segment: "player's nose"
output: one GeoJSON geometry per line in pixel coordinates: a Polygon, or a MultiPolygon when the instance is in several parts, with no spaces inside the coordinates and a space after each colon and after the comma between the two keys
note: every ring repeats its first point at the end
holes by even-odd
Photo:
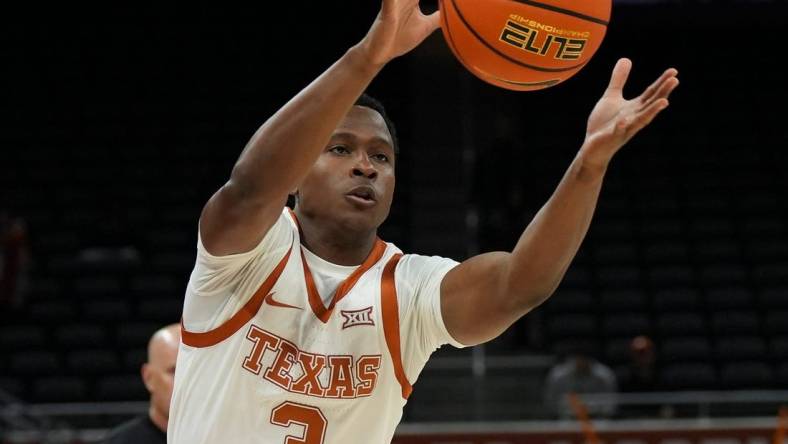
{"type": "Polygon", "coordinates": [[[357,159],[352,169],[352,176],[363,176],[368,178],[373,179],[377,177],[378,173],[376,169],[366,154],[361,154],[357,159]]]}

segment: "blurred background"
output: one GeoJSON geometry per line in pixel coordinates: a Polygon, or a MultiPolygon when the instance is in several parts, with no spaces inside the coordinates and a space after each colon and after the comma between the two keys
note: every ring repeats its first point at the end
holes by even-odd
{"type": "MultiPolygon", "coordinates": [[[[668,66],[679,68],[681,84],[671,99],[671,107],[619,154],[611,166],[589,234],[557,294],[495,341],[472,349],[439,349],[415,385],[396,443],[483,442],[579,442],[594,439],[583,412],[605,442],[775,442],[778,408],[788,400],[788,195],[785,73],[782,68],[788,28],[788,4],[781,0],[723,1],[615,1],[608,33],[600,50],[583,70],[562,84],[539,92],[515,93],[490,86],[473,77],[454,58],[438,31],[414,52],[388,65],[368,90],[383,101],[398,127],[401,143],[395,204],[380,236],[408,252],[464,259],[480,252],[511,249],[526,225],[549,197],[582,142],[587,115],[603,91],[616,58],[627,56],[635,63],[625,95],[641,91],[668,66]],[[580,393],[579,403],[567,403],[568,392],[580,393]]],[[[179,321],[184,290],[195,256],[197,220],[203,204],[226,180],[241,149],[258,126],[366,34],[380,4],[376,1],[333,4],[186,6],[169,5],[28,7],[5,15],[0,33],[0,277],[0,443],[98,442],[109,428],[147,410],[148,394],[138,374],[149,336],[162,325],[179,321]]],[[[436,2],[424,1],[424,10],[435,10],[436,2]]]]}

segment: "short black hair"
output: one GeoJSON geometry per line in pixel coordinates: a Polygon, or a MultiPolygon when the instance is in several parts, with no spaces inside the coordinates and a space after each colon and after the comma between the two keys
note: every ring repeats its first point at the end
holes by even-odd
{"type": "Polygon", "coordinates": [[[364,92],[357,100],[353,106],[360,106],[369,108],[380,114],[384,121],[390,133],[392,140],[394,153],[399,155],[399,145],[395,126],[393,122],[387,114],[383,105],[380,101],[364,92]]]}

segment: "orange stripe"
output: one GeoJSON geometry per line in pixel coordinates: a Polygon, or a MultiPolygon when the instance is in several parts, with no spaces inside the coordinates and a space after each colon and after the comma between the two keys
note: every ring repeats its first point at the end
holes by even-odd
{"type": "Polygon", "coordinates": [[[600,440],[596,433],[592,423],[589,417],[587,409],[585,405],[576,393],[573,392],[568,395],[571,407],[578,419],[581,423],[581,427],[585,436],[587,444],[600,444],[600,440]]]}
{"type": "Polygon", "coordinates": [[[399,323],[398,303],[394,277],[396,266],[402,255],[398,254],[391,258],[384,268],[381,286],[381,301],[383,326],[386,342],[394,367],[395,375],[402,389],[402,398],[407,399],[412,391],[412,387],[408,380],[403,367],[401,355],[399,323]]]}
{"type": "Polygon", "coordinates": [[[299,232],[299,234],[302,238],[302,232],[300,224],[294,211],[290,208],[288,208],[288,212],[291,217],[295,223],[299,232]]]}
{"type": "Polygon", "coordinates": [[[788,420],[788,407],[784,406],[781,406],[778,412],[777,421],[777,425],[773,439],[773,444],[784,444],[786,432],[786,427],[788,420]]]}
{"type": "MultiPolygon", "coordinates": [[[[324,323],[329,320],[335,306],[350,291],[365,272],[367,271],[383,257],[386,249],[386,243],[377,237],[374,247],[365,260],[360,266],[339,285],[328,307],[325,307],[315,284],[314,279],[302,249],[301,254],[309,303],[316,317],[324,323]]],[[[300,224],[294,211],[290,210],[289,213],[299,229],[299,234],[302,239],[303,237],[300,224]]]]}
{"type": "Polygon", "coordinates": [[[313,276],[307,264],[303,251],[301,251],[301,256],[304,276],[306,283],[306,287],[308,295],[308,301],[311,308],[316,317],[324,323],[330,318],[330,314],[323,304],[316,287],[313,276]]]}
{"type": "Polygon", "coordinates": [[[210,331],[198,333],[187,331],[181,318],[181,330],[183,343],[190,346],[200,348],[213,346],[223,341],[228,338],[249,322],[259,311],[266,297],[282,273],[288,261],[292,248],[292,246],[286,254],[248,302],[234,315],[220,326],[210,331]]]}
{"type": "Polygon", "coordinates": [[[355,270],[337,289],[334,300],[329,308],[332,309],[354,286],[364,273],[379,261],[384,255],[386,248],[386,243],[380,239],[376,238],[375,244],[372,250],[362,265],[355,270]]]}

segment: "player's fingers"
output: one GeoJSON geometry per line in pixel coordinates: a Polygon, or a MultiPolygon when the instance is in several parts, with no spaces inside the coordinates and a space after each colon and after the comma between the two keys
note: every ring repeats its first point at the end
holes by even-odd
{"type": "Polygon", "coordinates": [[[666,98],[660,98],[655,100],[637,115],[632,124],[631,133],[633,134],[651,123],[656,116],[670,104],[666,98]]]}
{"type": "Polygon", "coordinates": [[[620,58],[617,62],[612,72],[610,82],[604,95],[622,95],[623,88],[626,82],[632,66],[632,62],[626,58],[620,58]]]}
{"type": "Polygon", "coordinates": [[[670,77],[660,84],[656,90],[652,93],[650,98],[646,100],[641,99],[641,111],[649,106],[654,102],[660,99],[667,99],[675,88],[679,85],[679,80],[675,77],[670,77]]]}
{"type": "Polygon", "coordinates": [[[640,98],[644,103],[650,101],[655,95],[655,94],[660,88],[663,85],[672,78],[675,78],[679,72],[674,68],[669,68],[656,80],[644,91],[640,98]]]}

